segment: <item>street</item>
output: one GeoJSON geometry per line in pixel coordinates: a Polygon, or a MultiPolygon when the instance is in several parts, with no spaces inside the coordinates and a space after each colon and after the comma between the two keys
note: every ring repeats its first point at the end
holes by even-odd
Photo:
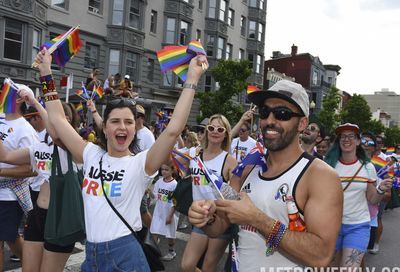
{"type": "MultiPolygon", "coordinates": [[[[388,268],[394,268],[398,269],[400,266],[400,255],[399,251],[400,239],[399,231],[400,221],[400,209],[386,211],[383,218],[384,226],[384,230],[380,245],[380,249],[379,253],[375,255],[367,253],[366,264],[370,269],[369,271],[379,272],[380,271],[389,272],[388,268]]],[[[179,271],[180,261],[187,241],[189,237],[189,228],[182,231],[178,231],[177,235],[176,246],[177,257],[173,260],[169,262],[164,262],[166,267],[166,272],[179,271]]],[[[64,271],[80,271],[80,265],[84,258],[84,247],[78,243],[76,245],[75,252],[69,259],[66,267],[64,271]]],[[[5,260],[5,271],[21,271],[19,262],[10,262],[9,257],[10,252],[6,249],[5,260]]],[[[162,253],[166,253],[168,249],[167,242],[165,239],[161,239],[160,246],[162,253]]],[[[220,261],[217,271],[223,271],[223,265],[227,255],[226,253],[224,259],[220,261]]]]}

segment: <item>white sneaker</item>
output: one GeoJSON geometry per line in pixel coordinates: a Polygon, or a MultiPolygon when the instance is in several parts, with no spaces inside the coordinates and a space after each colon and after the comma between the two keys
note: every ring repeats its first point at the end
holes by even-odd
{"type": "Polygon", "coordinates": [[[379,244],[377,243],[375,243],[373,249],[369,250],[368,252],[372,254],[377,254],[379,251],[379,244]]]}
{"type": "Polygon", "coordinates": [[[179,224],[178,228],[179,230],[184,229],[185,229],[189,226],[185,223],[180,223],[182,224],[179,224]]]}
{"type": "Polygon", "coordinates": [[[164,256],[160,258],[163,261],[169,261],[173,260],[176,256],[176,252],[174,251],[169,251],[168,254],[167,254],[164,256]]]}

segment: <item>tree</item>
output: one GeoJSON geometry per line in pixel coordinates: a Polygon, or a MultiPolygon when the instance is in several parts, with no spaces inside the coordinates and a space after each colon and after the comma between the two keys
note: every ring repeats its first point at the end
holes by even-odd
{"type": "Polygon", "coordinates": [[[385,146],[389,147],[400,143],[400,129],[397,127],[393,127],[389,128],[386,128],[385,133],[385,146]]]}
{"type": "Polygon", "coordinates": [[[218,90],[210,92],[199,92],[196,96],[200,101],[200,106],[201,116],[198,117],[198,121],[217,113],[222,114],[228,118],[231,124],[235,124],[240,118],[243,113],[243,107],[231,100],[231,98],[246,89],[247,85],[246,79],[250,76],[251,72],[248,61],[219,60],[217,64],[211,69],[211,73],[216,82],[218,82],[220,87],[218,90]]]}
{"type": "Polygon", "coordinates": [[[385,131],[385,128],[383,124],[378,120],[370,120],[367,124],[367,126],[366,130],[367,130],[375,134],[375,135],[379,135],[385,131]]]}
{"type": "Polygon", "coordinates": [[[332,87],[329,92],[325,97],[322,103],[322,108],[318,115],[318,121],[325,126],[326,134],[328,135],[332,134],[337,124],[340,120],[340,116],[336,113],[339,106],[340,100],[340,96],[338,92],[338,88],[332,87]]]}
{"type": "Polygon", "coordinates": [[[360,95],[354,94],[347,104],[343,109],[341,114],[341,118],[343,123],[349,122],[350,123],[356,124],[360,127],[361,131],[367,130],[372,116],[370,109],[366,100],[360,95]]]}

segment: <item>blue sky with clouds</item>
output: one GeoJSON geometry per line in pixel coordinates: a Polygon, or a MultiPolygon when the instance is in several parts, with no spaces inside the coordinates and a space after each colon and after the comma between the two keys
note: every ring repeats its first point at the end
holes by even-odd
{"type": "Polygon", "coordinates": [[[341,73],[338,78],[337,87],[350,93],[371,93],[387,88],[400,94],[400,11],[400,0],[308,0],[304,1],[294,0],[267,0],[266,48],[265,53],[267,60],[272,55],[272,51],[280,51],[284,53],[290,53],[290,48],[292,44],[298,45],[298,53],[309,53],[320,58],[324,64],[336,64],[342,67],[341,73]]]}

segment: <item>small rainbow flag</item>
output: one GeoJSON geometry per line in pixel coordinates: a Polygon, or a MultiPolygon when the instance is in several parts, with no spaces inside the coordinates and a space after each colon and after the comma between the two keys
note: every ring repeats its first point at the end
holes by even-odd
{"type": "Polygon", "coordinates": [[[375,155],[371,158],[371,162],[375,167],[376,171],[378,171],[388,163],[387,161],[375,155]]]}
{"type": "Polygon", "coordinates": [[[247,94],[250,94],[257,91],[261,91],[260,90],[256,85],[248,85],[247,88],[247,94]]]}
{"type": "Polygon", "coordinates": [[[206,55],[206,53],[200,41],[194,40],[190,42],[188,46],[166,46],[157,52],[157,57],[159,61],[162,72],[166,72],[170,70],[173,70],[175,74],[181,78],[181,80],[185,81],[187,75],[189,63],[192,58],[199,54],[206,55]]]}
{"type": "Polygon", "coordinates": [[[4,81],[2,90],[0,96],[0,113],[14,113],[16,110],[16,103],[17,95],[19,90],[17,86],[15,85],[11,79],[7,78],[4,81]]]}
{"type": "Polygon", "coordinates": [[[395,152],[395,147],[388,147],[386,151],[386,155],[390,155],[395,152]]]}
{"type": "Polygon", "coordinates": [[[78,113],[81,114],[83,113],[83,106],[81,102],[75,107],[77,108],[75,108],[78,113]]]}
{"type": "Polygon", "coordinates": [[[104,91],[102,87],[100,86],[94,85],[94,88],[93,89],[91,98],[97,100],[97,99],[101,99],[103,97],[104,93],[104,91]]]}
{"type": "Polygon", "coordinates": [[[42,45],[42,49],[44,47],[48,48],[50,53],[52,53],[55,61],[59,67],[64,67],[66,63],[78,53],[83,44],[82,43],[79,36],[80,31],[79,26],[70,29],[69,31],[62,35],[60,35],[48,42],[42,45]]]}

